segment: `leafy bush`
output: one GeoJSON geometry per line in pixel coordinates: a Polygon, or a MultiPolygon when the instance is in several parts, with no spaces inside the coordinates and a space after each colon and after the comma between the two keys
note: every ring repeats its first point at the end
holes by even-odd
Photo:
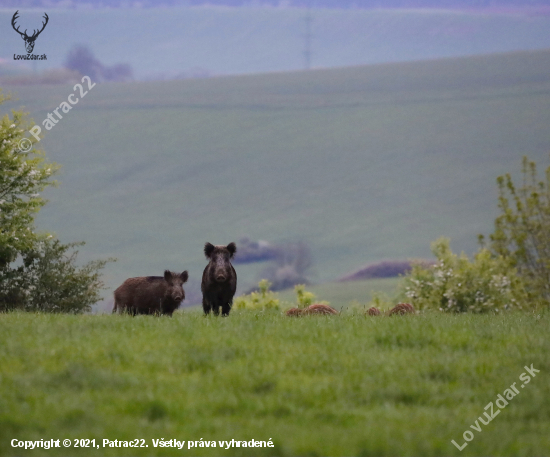
{"type": "MultiPolygon", "coordinates": [[[[30,126],[21,112],[14,112],[12,118],[6,115],[0,119],[0,311],[16,309],[61,312],[76,312],[89,310],[91,305],[100,299],[99,294],[102,284],[99,278],[99,271],[107,261],[92,262],[80,268],[75,265],[77,251],[69,253],[78,243],[64,245],[46,233],[35,232],[34,216],[46,202],[40,195],[44,189],[55,184],[51,179],[58,167],[54,164],[46,162],[43,155],[33,147],[37,140],[33,137],[24,140],[24,133],[30,126]]],[[[0,105],[7,99],[0,93],[0,105]]]]}
{"type": "Polygon", "coordinates": [[[271,284],[267,279],[262,279],[259,283],[259,292],[252,292],[249,294],[238,297],[234,300],[234,308],[237,309],[261,310],[268,309],[279,309],[280,300],[277,298],[277,294],[269,290],[271,284]]]}
{"type": "Polygon", "coordinates": [[[33,250],[26,251],[22,256],[23,265],[12,269],[0,276],[0,310],[9,310],[18,309],[30,311],[61,312],[76,312],[89,311],[92,305],[101,299],[98,292],[103,288],[103,284],[100,280],[99,270],[103,268],[107,261],[103,260],[90,262],[79,269],[75,264],[78,251],[69,252],[75,247],[85,243],[78,243],[62,244],[59,240],[47,239],[36,244],[33,250]]]}
{"type": "Polygon", "coordinates": [[[515,308],[521,308],[525,305],[527,296],[523,282],[507,259],[501,256],[495,256],[487,249],[481,248],[471,262],[465,254],[457,255],[452,253],[448,239],[442,238],[432,244],[432,250],[438,261],[434,266],[414,265],[411,274],[405,277],[403,286],[405,294],[417,309],[434,308],[450,312],[469,312],[480,313],[515,308]]]}
{"type": "MultiPolygon", "coordinates": [[[[524,156],[522,169],[523,179],[523,186],[516,189],[510,174],[498,177],[497,182],[499,189],[499,207],[503,213],[495,221],[495,231],[490,236],[489,250],[496,256],[500,256],[508,260],[517,270],[523,279],[531,302],[542,302],[546,305],[550,304],[550,167],[546,168],[544,181],[538,181],[536,164],[524,156]]],[[[480,241],[484,246],[484,238],[480,234],[480,241]]]]}

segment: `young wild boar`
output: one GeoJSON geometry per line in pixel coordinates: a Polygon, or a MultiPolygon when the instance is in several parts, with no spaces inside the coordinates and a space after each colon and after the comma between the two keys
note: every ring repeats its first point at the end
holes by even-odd
{"type": "Polygon", "coordinates": [[[340,314],[335,309],[327,305],[321,304],[313,304],[311,305],[305,309],[304,314],[309,315],[335,315],[340,314]]]}
{"type": "Polygon", "coordinates": [[[236,252],[236,246],[233,242],[225,246],[215,246],[209,243],[205,244],[204,251],[205,255],[209,262],[203,273],[201,288],[203,295],[203,309],[206,315],[212,311],[215,315],[219,315],[219,308],[222,307],[222,316],[228,316],[232,305],[237,283],[237,275],[230,261],[234,256],[236,252]]]}
{"type": "Polygon", "coordinates": [[[292,308],[285,311],[285,315],[289,317],[300,317],[304,315],[304,310],[302,309],[296,308],[292,308]]]}
{"type": "Polygon", "coordinates": [[[291,317],[298,317],[310,315],[335,315],[340,314],[335,309],[327,305],[323,304],[313,304],[304,309],[294,308],[289,309],[285,313],[285,315],[291,317]]]}
{"type": "Polygon", "coordinates": [[[372,307],[368,309],[366,313],[370,316],[377,316],[381,314],[381,312],[378,308],[374,307],[372,307]]]}
{"type": "MultiPolygon", "coordinates": [[[[399,303],[394,307],[383,314],[387,316],[400,315],[411,314],[415,314],[415,309],[411,304],[405,303],[399,303]]],[[[376,307],[372,307],[367,310],[366,314],[370,316],[376,316],[381,315],[381,311],[376,307]]]]}
{"type": "Polygon", "coordinates": [[[411,304],[405,303],[399,303],[388,312],[388,316],[396,315],[415,314],[415,310],[413,306],[411,304]]]}
{"type": "Polygon", "coordinates": [[[134,315],[139,314],[166,314],[170,316],[179,306],[186,296],[182,286],[188,279],[188,272],[185,271],[180,274],[166,270],[163,276],[153,276],[132,278],[128,279],[119,287],[114,291],[115,302],[113,313],[118,312],[127,312],[134,315]]]}

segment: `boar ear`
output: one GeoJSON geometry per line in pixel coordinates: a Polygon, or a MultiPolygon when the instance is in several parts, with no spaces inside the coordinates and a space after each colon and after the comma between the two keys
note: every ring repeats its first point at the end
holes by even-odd
{"type": "Polygon", "coordinates": [[[207,242],[204,247],[204,253],[206,257],[206,258],[210,258],[215,248],[215,246],[208,242],[207,242]]]}
{"type": "Polygon", "coordinates": [[[180,278],[182,279],[183,283],[187,282],[188,278],[188,271],[186,271],[188,270],[184,271],[180,274],[180,278]]]}
{"type": "Polygon", "coordinates": [[[172,279],[172,274],[170,270],[165,270],[164,274],[164,278],[167,282],[171,283],[172,279]]]}
{"type": "Polygon", "coordinates": [[[236,244],[233,242],[231,242],[231,243],[226,246],[228,247],[226,247],[230,254],[230,258],[233,258],[237,250],[236,244]]]}

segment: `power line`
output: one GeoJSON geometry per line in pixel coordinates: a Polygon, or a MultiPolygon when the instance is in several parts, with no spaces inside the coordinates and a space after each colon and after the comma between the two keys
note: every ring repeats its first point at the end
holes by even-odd
{"type": "Polygon", "coordinates": [[[304,19],[305,20],[304,49],[303,53],[304,57],[304,65],[306,70],[309,70],[311,68],[312,48],[312,23],[313,19],[310,4],[307,8],[307,13],[304,19]]]}

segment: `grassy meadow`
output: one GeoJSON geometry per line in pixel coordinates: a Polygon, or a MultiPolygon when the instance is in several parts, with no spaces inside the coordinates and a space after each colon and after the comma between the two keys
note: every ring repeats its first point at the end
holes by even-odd
{"type": "Polygon", "coordinates": [[[547,455],[550,448],[550,384],[547,380],[550,366],[549,314],[515,313],[500,315],[449,315],[431,313],[414,316],[369,318],[353,312],[331,317],[286,318],[279,312],[233,312],[229,318],[206,318],[197,312],[178,312],[171,318],[13,313],[0,314],[0,455],[253,455],[416,456],[465,455],[520,456],[547,455]],[[10,447],[11,439],[25,440],[60,439],[132,440],[144,439],[149,448],[127,449],[122,448],[30,450],[10,447]],[[273,440],[275,448],[186,449],[154,448],[151,439],[182,440],[273,440]],[[483,414],[485,406],[516,381],[520,393],[481,431],[461,453],[450,442],[464,443],[462,435],[483,414]],[[540,373],[521,389],[519,376],[532,364],[540,373]]]}
{"type": "MultiPolygon", "coordinates": [[[[314,263],[310,278],[317,283],[333,280],[367,263],[380,260],[430,257],[429,244],[440,236],[451,236],[453,250],[471,252],[477,249],[476,234],[491,232],[497,204],[496,176],[519,170],[523,153],[546,167],[550,143],[550,51],[542,51],[412,63],[392,64],[329,70],[180,81],[125,84],[98,84],[49,131],[45,130],[41,145],[50,159],[62,164],[58,188],[46,192],[50,202],[38,215],[38,228],[55,232],[63,242],[85,240],[88,244],[81,250],[82,260],[111,257],[120,259],[106,268],[107,296],[128,277],[160,274],[164,269],[187,270],[196,289],[206,262],[202,253],[203,242],[226,243],[246,237],[271,241],[302,240],[310,244],[314,263]]],[[[13,89],[19,98],[2,109],[25,107],[38,124],[74,91],[70,86],[31,86],[13,89]]],[[[237,266],[240,292],[258,283],[264,265],[237,266]]]]}

